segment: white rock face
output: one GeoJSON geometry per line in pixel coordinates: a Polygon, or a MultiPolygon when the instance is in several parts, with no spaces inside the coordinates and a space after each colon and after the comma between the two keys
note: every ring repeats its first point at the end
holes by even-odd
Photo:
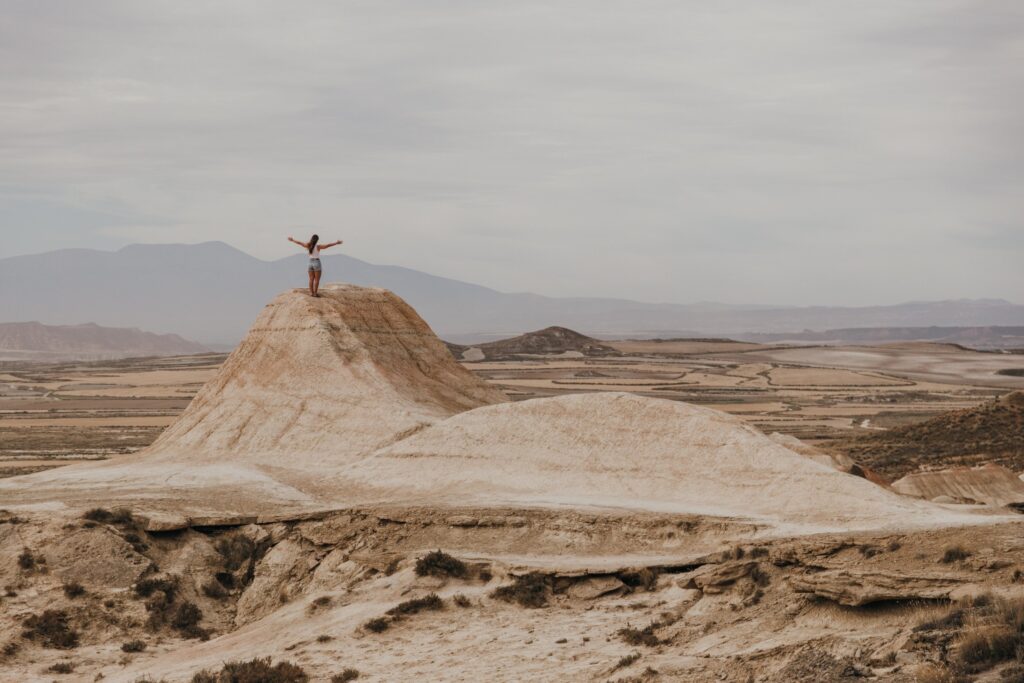
{"type": "Polygon", "coordinates": [[[868,526],[935,521],[952,514],[926,503],[905,499],[861,478],[846,474],[782,447],[740,419],[718,411],[678,402],[603,391],[489,406],[457,415],[382,449],[346,471],[348,480],[381,490],[380,496],[393,499],[430,499],[471,504],[502,501],[517,504],[564,506],[593,505],[740,517],[832,527],[868,526]]]}

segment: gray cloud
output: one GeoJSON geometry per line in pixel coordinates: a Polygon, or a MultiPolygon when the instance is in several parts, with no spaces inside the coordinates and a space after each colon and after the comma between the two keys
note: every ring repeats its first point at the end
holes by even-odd
{"type": "Polygon", "coordinates": [[[296,2],[8,2],[0,26],[0,256],[65,246],[109,246],[132,241],[168,242],[222,239],[267,259],[288,253],[283,234],[311,230],[344,238],[351,253],[375,262],[396,263],[513,291],[626,296],[651,300],[861,304],[944,297],[1019,297],[1024,288],[1020,146],[1024,17],[1017,3],[915,0],[868,4],[832,0],[778,3],[736,2],[296,2]]]}

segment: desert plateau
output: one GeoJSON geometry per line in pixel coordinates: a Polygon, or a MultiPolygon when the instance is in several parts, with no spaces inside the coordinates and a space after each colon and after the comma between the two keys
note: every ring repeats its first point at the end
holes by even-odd
{"type": "Polygon", "coordinates": [[[1020,673],[1011,645],[1020,639],[1024,599],[1023,378],[1001,371],[1024,367],[1024,356],[925,343],[854,347],[772,346],[726,340],[598,340],[558,327],[474,346],[443,343],[405,302],[387,290],[330,284],[316,300],[299,290],[286,291],[269,302],[233,353],[85,362],[4,362],[2,369],[0,565],[0,658],[10,680],[205,681],[228,665],[263,670],[267,680],[649,681],[1015,680],[1020,673]]]}

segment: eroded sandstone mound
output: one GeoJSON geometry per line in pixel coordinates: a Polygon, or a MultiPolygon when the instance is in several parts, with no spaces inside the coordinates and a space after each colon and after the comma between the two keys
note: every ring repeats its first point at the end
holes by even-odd
{"type": "Polygon", "coordinates": [[[738,418],[722,412],[673,401],[612,392],[564,396],[491,406],[457,415],[387,447],[350,468],[345,476],[390,498],[569,506],[595,505],[765,519],[776,522],[824,526],[939,521],[943,510],[904,499],[866,480],[843,473],[779,445],[738,418]]]}
{"type": "Polygon", "coordinates": [[[933,471],[919,472],[908,475],[893,483],[893,488],[902,494],[931,500],[948,500],[967,503],[981,503],[998,506],[1024,503],[1024,482],[1013,472],[1003,467],[992,464],[974,468],[960,467],[933,471]]]}
{"type": "Polygon", "coordinates": [[[441,341],[409,305],[388,290],[328,284],[315,299],[299,289],[283,293],[268,304],[217,375],[196,396],[182,415],[148,450],[146,454],[191,459],[253,460],[285,465],[334,468],[417,429],[461,411],[507,400],[500,391],[471,374],[454,361],[441,341]]]}

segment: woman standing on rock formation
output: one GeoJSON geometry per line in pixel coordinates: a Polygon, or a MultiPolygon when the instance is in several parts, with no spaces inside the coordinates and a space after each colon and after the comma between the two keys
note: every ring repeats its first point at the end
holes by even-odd
{"type": "Polygon", "coordinates": [[[322,265],[319,257],[320,251],[334,246],[342,244],[341,240],[322,245],[318,244],[319,238],[318,234],[313,234],[309,242],[305,243],[297,240],[290,236],[287,238],[289,241],[301,246],[309,251],[309,264],[308,268],[309,280],[309,288],[311,296],[315,297],[319,296],[318,292],[322,271],[322,265]]]}

